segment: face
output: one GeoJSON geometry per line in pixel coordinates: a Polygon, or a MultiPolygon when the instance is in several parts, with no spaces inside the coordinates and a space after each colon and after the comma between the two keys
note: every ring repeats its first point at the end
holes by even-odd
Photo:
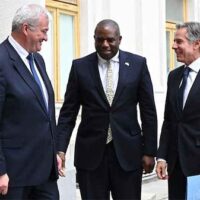
{"type": "Polygon", "coordinates": [[[116,29],[113,27],[108,25],[106,26],[97,27],[94,37],[95,41],[95,46],[96,50],[103,59],[108,60],[109,60],[116,55],[119,49],[119,47],[121,40],[122,37],[117,34],[116,29]]]}
{"type": "Polygon", "coordinates": [[[197,53],[199,56],[199,41],[196,41],[192,42],[187,39],[187,32],[186,28],[181,28],[176,31],[174,41],[172,48],[173,48],[176,54],[178,62],[182,62],[188,65],[193,62],[197,57],[197,53]]]}
{"type": "Polygon", "coordinates": [[[47,32],[49,28],[48,27],[49,22],[45,15],[41,15],[39,19],[39,22],[37,26],[36,27],[32,27],[29,25],[27,25],[26,34],[26,43],[27,49],[29,53],[32,52],[36,52],[41,50],[42,43],[43,41],[47,41],[47,32]]]}

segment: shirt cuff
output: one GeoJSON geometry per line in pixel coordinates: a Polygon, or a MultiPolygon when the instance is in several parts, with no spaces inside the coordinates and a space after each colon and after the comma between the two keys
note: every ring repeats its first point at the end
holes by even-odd
{"type": "Polygon", "coordinates": [[[166,160],[161,158],[157,158],[157,162],[161,161],[166,162],[166,160]]]}

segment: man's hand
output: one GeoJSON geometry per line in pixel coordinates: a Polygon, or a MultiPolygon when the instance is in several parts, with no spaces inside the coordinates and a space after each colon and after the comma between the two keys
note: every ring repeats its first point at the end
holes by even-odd
{"type": "Polygon", "coordinates": [[[143,168],[145,175],[147,173],[151,173],[153,170],[154,169],[155,161],[154,157],[150,156],[144,155],[142,159],[143,164],[143,168]]]}
{"type": "Polygon", "coordinates": [[[0,176],[0,195],[6,195],[8,191],[8,188],[9,178],[7,174],[3,174],[5,175],[0,176]]]}
{"type": "Polygon", "coordinates": [[[57,156],[58,170],[59,174],[61,177],[65,177],[65,153],[63,152],[59,152],[58,151],[57,156]]]}
{"type": "Polygon", "coordinates": [[[162,180],[168,179],[167,172],[167,165],[166,161],[158,161],[156,166],[156,170],[157,176],[159,179],[164,179],[162,180]]]}

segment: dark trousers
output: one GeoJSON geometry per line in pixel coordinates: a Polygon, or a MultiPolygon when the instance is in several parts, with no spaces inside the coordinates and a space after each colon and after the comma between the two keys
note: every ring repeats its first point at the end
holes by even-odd
{"type": "Polygon", "coordinates": [[[169,177],[168,184],[168,188],[169,200],[185,200],[186,198],[186,186],[187,180],[183,173],[181,168],[180,165],[178,158],[174,169],[172,173],[169,177]]]}
{"type": "Polygon", "coordinates": [[[110,200],[110,191],[114,200],[141,200],[141,188],[142,172],[142,168],[137,170],[128,172],[123,170],[120,166],[116,156],[112,141],[111,143],[107,144],[106,150],[102,161],[96,170],[87,170],[77,169],[77,179],[79,184],[82,200],[110,200]]]}
{"type": "Polygon", "coordinates": [[[0,200],[59,200],[59,195],[57,183],[56,181],[49,181],[45,183],[40,185],[35,186],[17,187],[9,187],[7,195],[0,195],[0,200]]]}

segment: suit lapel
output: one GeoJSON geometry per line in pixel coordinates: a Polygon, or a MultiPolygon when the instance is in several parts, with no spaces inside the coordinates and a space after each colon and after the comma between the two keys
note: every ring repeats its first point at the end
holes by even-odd
{"type": "Polygon", "coordinates": [[[180,106],[179,100],[179,96],[177,95],[179,95],[178,91],[179,93],[179,89],[181,82],[183,73],[184,65],[179,69],[179,70],[176,77],[174,79],[173,84],[173,88],[174,94],[176,98],[176,102],[175,100],[176,104],[175,106],[177,109],[180,117],[181,115],[182,117],[182,112],[183,112],[182,108],[180,106]]]}
{"type": "Polygon", "coordinates": [[[186,108],[187,110],[187,106],[188,108],[192,100],[192,98],[198,98],[196,94],[199,93],[200,89],[200,71],[199,71],[189,92],[187,99],[185,103],[185,105],[184,109],[186,108]]]}
{"type": "Polygon", "coordinates": [[[54,104],[54,99],[52,98],[54,95],[50,80],[49,79],[45,70],[45,66],[43,65],[45,65],[42,61],[41,63],[41,59],[38,58],[36,53],[35,56],[34,56],[37,67],[38,70],[41,76],[47,91],[48,97],[48,110],[50,114],[51,112],[52,106],[50,106],[54,104]]]}
{"type": "Polygon", "coordinates": [[[121,93],[122,92],[124,87],[125,87],[128,75],[127,73],[130,73],[130,69],[134,66],[131,65],[131,63],[128,58],[127,59],[125,55],[121,50],[119,53],[119,75],[117,87],[113,101],[113,104],[111,105],[114,105],[119,97],[121,93]]]}
{"type": "Polygon", "coordinates": [[[103,87],[101,80],[99,71],[98,66],[98,59],[96,53],[94,53],[92,59],[90,61],[90,71],[92,75],[92,76],[95,86],[96,87],[98,92],[103,99],[105,103],[106,102],[109,106],[109,102],[108,101],[105,93],[103,87]]]}
{"type": "Polygon", "coordinates": [[[47,112],[45,106],[43,102],[43,97],[42,97],[40,89],[34,79],[30,72],[27,68],[22,60],[10,43],[7,41],[6,45],[11,59],[14,67],[21,77],[23,79],[33,92],[44,111],[47,112]]]}

